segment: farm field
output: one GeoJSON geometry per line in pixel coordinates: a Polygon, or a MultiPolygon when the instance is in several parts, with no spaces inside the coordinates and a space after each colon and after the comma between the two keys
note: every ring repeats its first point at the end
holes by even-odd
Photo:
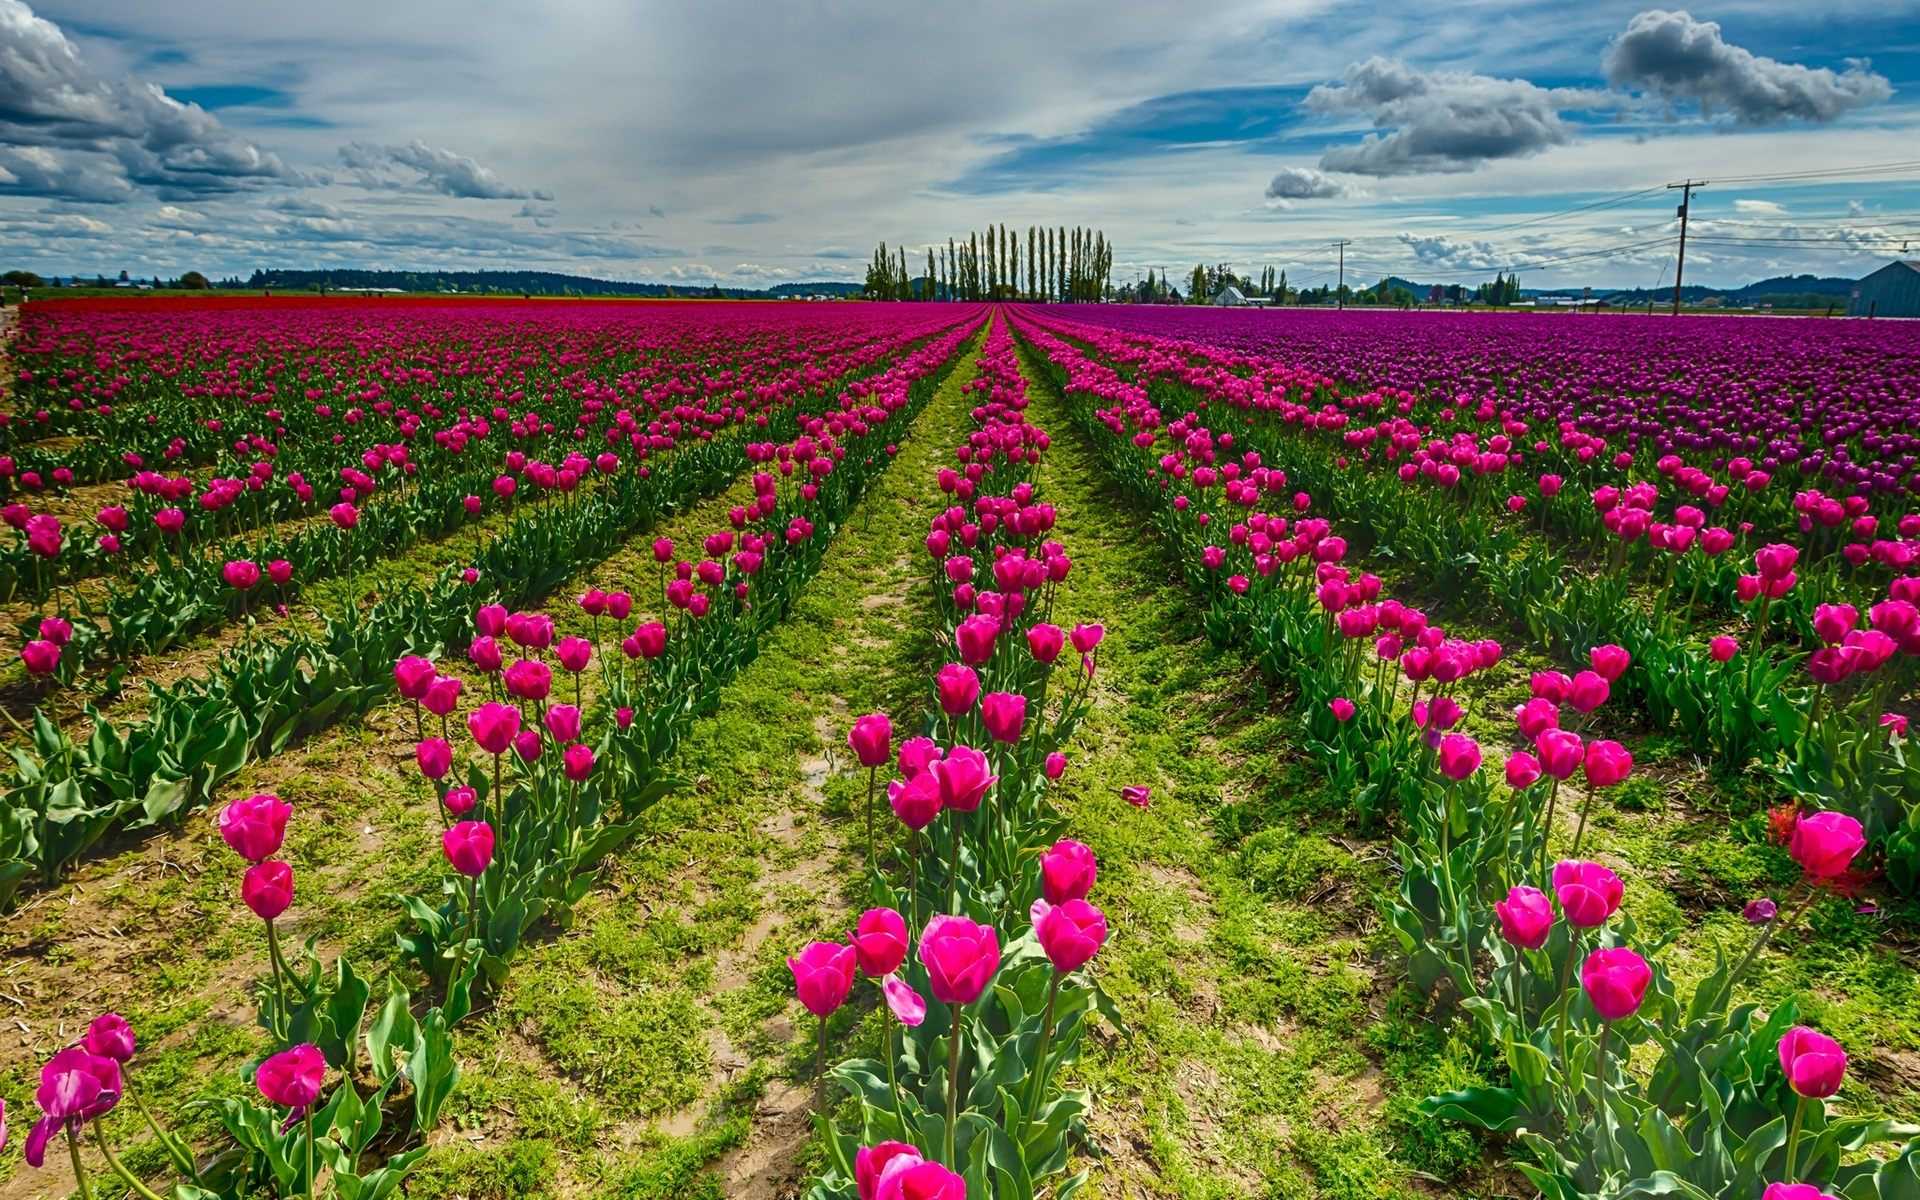
{"type": "Polygon", "coordinates": [[[8,332],[0,378],[0,601],[10,638],[0,682],[8,755],[0,785],[1,1197],[806,1197],[810,1200],[1491,1196],[1920,1197],[1920,768],[1908,733],[1920,696],[1920,328],[1901,322],[988,303],[816,304],[278,298],[33,300],[8,332]]]}

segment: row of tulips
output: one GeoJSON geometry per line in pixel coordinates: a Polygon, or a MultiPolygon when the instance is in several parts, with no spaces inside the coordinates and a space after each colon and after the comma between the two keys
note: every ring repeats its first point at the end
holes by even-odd
{"type": "Polygon", "coordinates": [[[658,615],[619,632],[635,613],[628,593],[589,591],[579,601],[592,636],[559,636],[550,616],[480,608],[466,650],[466,674],[477,679],[485,697],[465,717],[466,738],[454,734],[463,685],[419,656],[400,660],[396,684],[420,717],[414,756],[444,822],[480,823],[498,850],[478,879],[457,871],[435,895],[408,898],[412,929],[403,943],[424,973],[463,994],[473,986],[463,969],[501,980],[527,930],[541,920],[565,925],[602,857],[635,834],[643,811],[672,785],[659,766],[695,718],[712,709],[724,684],[753,659],[763,634],[787,614],[855,505],[881,471],[977,327],[968,323],[841,394],[839,410],[804,419],[791,442],[753,445],[755,501],[731,512],[728,527],[701,538],[704,559],[677,561],[671,540],[656,539],[658,615]],[[438,720],[438,734],[429,736],[425,719],[438,720]]]}
{"type": "MultiPolygon", "coordinates": [[[[475,546],[473,564],[425,586],[399,588],[370,607],[331,616],[320,632],[237,646],[225,652],[208,676],[150,690],[148,712],[138,723],[122,728],[89,706],[92,731],[83,741],[38,712],[0,800],[0,902],[36,874],[51,879],[113,829],[151,826],[206,802],[220,782],[251,760],[273,754],[294,738],[364,710],[391,686],[390,666],[399,655],[457,643],[474,605],[491,600],[517,605],[547,594],[675,507],[718,490],[759,456],[765,444],[738,433],[689,442],[646,472],[617,472],[592,491],[512,521],[501,534],[475,546]]],[[[772,415],[766,430],[782,436],[802,428],[794,403],[772,415]]],[[[939,346],[953,347],[960,334],[951,330],[941,341],[913,352],[918,363],[939,346]]],[[[865,393],[874,380],[859,377],[825,381],[865,393]]]]}
{"type": "MultiPolygon", "coordinates": [[[[71,675],[87,662],[157,652],[206,627],[246,611],[266,567],[269,603],[283,604],[307,581],[324,574],[348,576],[417,540],[455,532],[495,506],[534,494],[565,498],[597,478],[627,467],[643,475],[656,468],[659,456],[684,441],[698,445],[723,428],[764,420],[789,393],[773,386],[804,362],[829,380],[869,369],[932,330],[924,323],[848,333],[838,341],[813,346],[797,338],[740,370],[734,383],[750,400],[735,407],[714,406],[722,422],[654,407],[679,400],[674,390],[619,405],[610,422],[600,402],[564,390],[542,407],[445,410],[422,398],[419,411],[389,408],[398,441],[370,445],[351,466],[340,467],[338,497],[320,496],[301,470],[290,470],[275,483],[276,456],[288,427],[276,423],[273,439],[235,445],[255,455],[245,480],[217,480],[190,507],[195,481],[138,470],[133,477],[135,502],[99,509],[100,549],[120,561],[133,552],[129,542],[144,533],[152,566],[99,596],[76,590],[71,599],[80,612],[71,646],[42,638],[22,655],[31,673],[71,675]],[[306,528],[243,542],[219,536],[221,498],[246,494],[248,484],[273,496],[291,495],[298,509],[326,517],[306,528]],[[608,448],[590,457],[577,448],[605,420],[608,448]],[[367,504],[389,474],[400,481],[380,503],[367,504]]],[[[57,518],[16,501],[0,513],[22,536],[19,545],[38,595],[56,580],[76,548],[57,518]]],[[[67,594],[53,588],[59,618],[72,618],[67,594]]],[[[269,409],[268,419],[284,421],[286,413],[269,409]]]]}
{"type": "MultiPolygon", "coordinates": [[[[1785,542],[1754,546],[1749,532],[1712,527],[1681,491],[1669,540],[1675,551],[1657,551],[1652,602],[1643,606],[1618,568],[1589,576],[1527,534],[1517,519],[1435,488],[1409,486],[1395,470],[1370,470],[1303,436],[1299,421],[1239,416],[1231,377],[1181,368],[1190,345],[1174,351],[1048,320],[1044,328],[1096,351],[1074,360],[1072,385],[1115,403],[1188,408],[1188,415],[1167,424],[1182,453],[1165,455],[1153,466],[1192,503],[1220,503],[1228,512],[1252,507],[1260,495],[1311,494],[1344,526],[1357,551],[1382,553],[1418,569],[1436,593],[1483,602],[1556,655],[1572,656],[1599,642],[1626,646],[1634,664],[1617,686],[1656,728],[1677,728],[1729,770],[1758,759],[1805,805],[1845,811],[1864,822],[1896,885],[1920,888],[1920,769],[1907,762],[1904,717],[1887,709],[1920,681],[1920,577],[1853,572],[1842,582],[1828,562],[1805,580],[1802,550],[1785,542]],[[1746,629],[1717,634],[1704,613],[1688,617],[1704,597],[1719,597],[1745,615],[1746,629]],[[1210,431],[1192,412],[1219,414],[1227,428],[1210,431]],[[1119,374],[1105,360],[1133,365],[1140,385],[1119,374]],[[1265,471],[1257,464],[1284,461],[1288,472],[1265,471]]],[[[1591,506],[1609,516],[1637,512],[1641,529],[1660,499],[1655,484],[1602,488],[1591,506]]],[[[1216,567],[1210,587],[1223,594],[1233,586],[1233,573],[1216,567]]]]}
{"type": "MultiPolygon", "coordinates": [[[[324,964],[313,942],[290,954],[279,933],[297,894],[293,869],[280,856],[294,807],[267,793],[231,803],[221,813],[218,832],[247,866],[240,880],[241,900],[261,922],[269,982],[259,990],[260,1024],[277,1050],[251,1067],[259,1102],[225,1101],[216,1112],[232,1143],[199,1157],[144,1104],[139,1112],[177,1175],[173,1200],[234,1200],[259,1194],[381,1200],[397,1193],[459,1081],[452,1029],[471,1012],[477,990],[503,980],[524,933],[542,919],[564,927],[602,857],[634,834],[644,811],[672,785],[659,761],[791,605],[851,509],[879,473],[975,327],[969,323],[910,354],[873,379],[851,381],[827,416],[795,416],[799,432],[789,443],[751,443],[745,457],[757,465],[754,503],[731,514],[730,527],[704,538],[702,562],[675,562],[672,542],[658,538],[654,557],[673,572],[662,588],[662,620],[643,621],[623,638],[615,630],[635,614],[630,594],[591,589],[578,600],[592,636],[559,636],[551,616],[485,603],[472,613],[465,668],[456,674],[415,653],[389,660],[392,683],[411,709],[423,798],[436,813],[447,871],[441,897],[405,896],[410,926],[401,943],[443,1001],[420,1012],[397,980],[369,1023],[370,989],[345,959],[324,964]],[[469,677],[485,695],[461,720],[473,750],[456,752],[454,731],[469,677]]],[[[104,1121],[125,1092],[134,1039],[122,1020],[108,1013],[81,1044],[49,1060],[36,1099],[43,1114],[26,1146],[30,1165],[40,1166],[51,1139],[64,1133],[79,1186],[91,1196],[81,1144],[88,1132],[114,1180],[149,1200],[158,1195],[116,1155],[104,1121]],[[124,1031],[124,1053],[115,1058],[94,1044],[101,1029],[124,1031]]]]}
{"type": "Polygon", "coordinates": [[[1542,1194],[1561,1200],[1592,1196],[1754,1196],[1800,1185],[1857,1198],[1908,1195],[1920,1178],[1920,1128],[1831,1113],[1824,1102],[1839,1089],[1832,1040],[1796,1024],[1790,1005],[1765,1016],[1735,998],[1744,973],[1846,875],[1866,842],[1858,820],[1836,812],[1800,818],[1790,838],[1806,884],[1784,905],[1763,896],[1747,908],[1756,936],[1738,961],[1724,962],[1684,1000],[1621,904],[1625,886],[1609,867],[1578,857],[1591,795],[1628,777],[1632,757],[1617,743],[1584,732],[1632,661],[1622,646],[1596,646],[1579,674],[1542,673],[1519,713],[1500,783],[1489,777],[1482,746],[1456,728],[1463,715],[1460,682],[1498,660],[1500,646],[1450,639],[1412,606],[1378,598],[1379,580],[1347,567],[1348,546],[1303,502],[1286,518],[1249,511],[1230,552],[1213,545],[1211,502],[1169,485],[1163,449],[1176,459],[1216,438],[1193,416],[1164,427],[1144,394],[1101,379],[1076,346],[1024,323],[1020,333],[1067,387],[1067,405],[1117,478],[1148,506],[1187,576],[1210,600],[1215,635],[1245,644],[1299,695],[1312,747],[1326,759],[1335,792],[1396,823],[1401,886],[1381,903],[1418,987],[1451,993],[1507,1068],[1511,1082],[1431,1099],[1428,1112],[1514,1137],[1525,1155],[1519,1165],[1542,1194]],[[1569,857],[1552,861],[1559,791],[1578,774],[1585,787],[1569,857]],[[1236,553],[1251,573],[1221,589],[1214,573],[1234,568],[1236,553]],[[1884,1162],[1862,1152],[1886,1142],[1907,1144],[1884,1162]],[[1287,560],[1264,574],[1248,561],[1256,552],[1287,560]]]}
{"type": "Polygon", "coordinates": [[[862,716],[849,729],[848,746],[869,777],[869,811],[882,782],[893,822],[868,836],[867,868],[875,906],[861,915],[845,942],[813,942],[788,960],[800,1001],[818,1020],[823,1058],[829,1021],[864,977],[879,993],[881,1030],[876,1053],[838,1063],[828,1077],[847,1094],[853,1111],[844,1123],[819,1118],[830,1164],[807,1193],[816,1200],[988,1200],[1072,1195],[1086,1175],[1066,1175],[1070,1145],[1082,1128],[1091,1098],[1060,1083],[1096,1015],[1114,1013],[1084,969],[1108,937],[1107,918],[1088,898],[1098,874],[1093,850],[1067,837],[1043,790],[1067,768],[1065,749],[1085,711],[1101,630],[1095,625],[1064,632],[1047,619],[1072,565],[1065,547],[1048,537],[1055,513],[1041,497],[1040,472],[1049,437],[1025,418],[1025,387],[1006,327],[996,320],[979,357],[972,431],[932,482],[954,502],[933,519],[926,541],[932,578],[933,614],[955,656],[934,678],[932,712],[919,735],[899,737],[885,713],[862,716]]]}

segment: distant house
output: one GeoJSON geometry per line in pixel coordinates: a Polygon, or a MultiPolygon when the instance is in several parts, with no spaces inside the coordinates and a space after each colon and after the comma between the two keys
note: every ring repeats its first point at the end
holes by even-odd
{"type": "Polygon", "coordinates": [[[1238,307],[1247,306],[1249,302],[1246,297],[1236,286],[1226,286],[1213,296],[1210,303],[1216,306],[1238,307]]]}
{"type": "Polygon", "coordinates": [[[1920,317],[1920,260],[1900,260],[1888,264],[1860,280],[1853,289],[1847,311],[1849,316],[1920,317]]]}

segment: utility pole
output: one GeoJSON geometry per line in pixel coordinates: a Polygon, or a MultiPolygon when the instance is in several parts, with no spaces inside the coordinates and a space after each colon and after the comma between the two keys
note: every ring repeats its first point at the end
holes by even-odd
{"type": "Polygon", "coordinates": [[[1342,239],[1332,243],[1339,252],[1339,263],[1338,284],[1336,290],[1336,296],[1337,310],[1344,310],[1344,248],[1352,242],[1342,239]]]}
{"type": "Polygon", "coordinates": [[[1707,186],[1708,181],[1697,181],[1689,179],[1681,182],[1666,185],[1668,190],[1679,189],[1683,190],[1683,197],[1677,211],[1680,222],[1679,237],[1676,265],[1676,277],[1671,314],[1676,317],[1680,310],[1686,235],[1690,209],[1690,195],[1694,188],[1707,186]]]}

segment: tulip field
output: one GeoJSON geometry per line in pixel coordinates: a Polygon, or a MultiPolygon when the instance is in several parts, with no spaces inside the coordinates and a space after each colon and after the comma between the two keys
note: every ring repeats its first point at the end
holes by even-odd
{"type": "Polygon", "coordinates": [[[1920,765],[1908,736],[1920,684],[1920,330],[1895,322],[989,304],[282,299],[34,301],[0,349],[0,601],[8,619],[0,805],[0,1198],[726,1198],[834,1200],[1504,1196],[1920,1200],[1920,765]]]}

